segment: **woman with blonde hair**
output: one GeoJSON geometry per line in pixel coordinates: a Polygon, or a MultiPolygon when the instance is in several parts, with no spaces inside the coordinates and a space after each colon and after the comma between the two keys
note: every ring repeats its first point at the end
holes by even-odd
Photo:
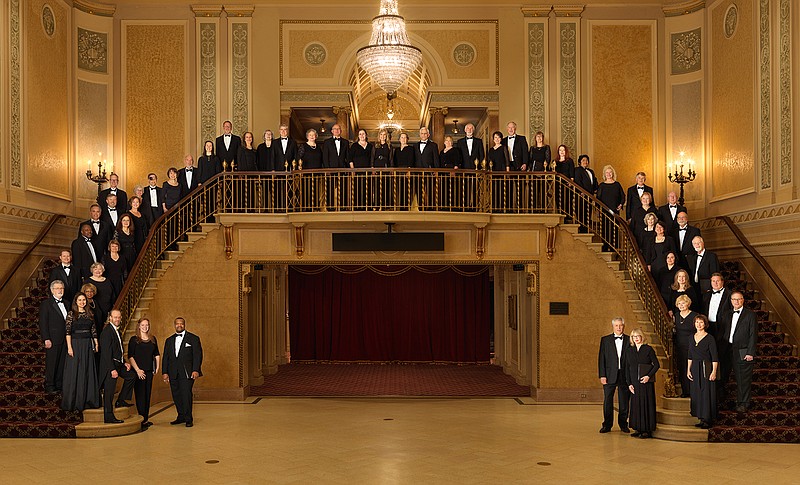
{"type": "Polygon", "coordinates": [[[689,310],[692,303],[691,298],[685,294],[677,296],[675,304],[677,307],[678,311],[674,312],[673,323],[673,353],[676,366],[676,371],[681,387],[681,398],[689,397],[690,381],[687,375],[687,361],[689,353],[689,348],[692,344],[695,332],[695,319],[699,313],[689,310]]]}
{"type": "Polygon", "coordinates": [[[608,214],[604,214],[600,216],[602,220],[604,245],[603,246],[604,251],[610,250],[612,246],[616,246],[618,243],[609,215],[619,215],[625,200],[625,193],[621,185],[616,179],[616,173],[614,169],[611,165],[605,165],[602,171],[603,180],[598,184],[597,193],[597,198],[605,205],[608,210],[608,214]]]}
{"type": "Polygon", "coordinates": [[[690,309],[694,311],[699,311],[700,309],[697,303],[701,299],[696,297],[696,290],[691,284],[689,274],[685,269],[680,269],[675,272],[673,283],[670,287],[670,295],[667,304],[667,308],[669,309],[670,317],[674,317],[674,314],[679,310],[676,302],[678,297],[682,295],[688,296],[690,300],[690,309]]]}
{"type": "Polygon", "coordinates": [[[648,345],[646,336],[641,329],[637,328],[630,333],[630,344],[626,351],[626,374],[631,394],[629,424],[635,431],[630,437],[646,439],[652,437],[652,433],[656,428],[656,400],[654,383],[656,374],[660,367],[659,361],[652,347],[648,345]]]}

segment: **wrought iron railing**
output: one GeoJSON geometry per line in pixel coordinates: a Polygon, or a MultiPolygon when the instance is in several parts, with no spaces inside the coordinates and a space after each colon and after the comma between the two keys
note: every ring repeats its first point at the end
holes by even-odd
{"type": "Polygon", "coordinates": [[[216,214],[245,213],[282,213],[352,211],[400,211],[404,210],[525,214],[560,214],[586,227],[614,251],[629,274],[668,358],[672,357],[672,323],[654,280],[649,272],[627,223],[608,209],[596,198],[562,175],[551,172],[495,172],[479,170],[435,170],[396,168],[392,169],[318,170],[260,173],[226,172],[216,176],[190,194],[156,221],[117,302],[126,326],[132,316],[158,261],[197,224],[216,214]]]}

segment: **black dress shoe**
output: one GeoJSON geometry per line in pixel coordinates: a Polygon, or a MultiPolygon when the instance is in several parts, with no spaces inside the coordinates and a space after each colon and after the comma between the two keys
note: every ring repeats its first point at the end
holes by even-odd
{"type": "Polygon", "coordinates": [[[113,419],[106,419],[105,418],[104,423],[109,424],[120,424],[124,422],[125,421],[115,418],[113,419]]]}
{"type": "Polygon", "coordinates": [[[642,432],[639,437],[641,439],[646,439],[651,438],[651,434],[648,432],[642,432]]]}
{"type": "Polygon", "coordinates": [[[124,401],[117,401],[115,404],[115,408],[128,407],[132,405],[124,401]]]}
{"type": "Polygon", "coordinates": [[[636,438],[640,437],[642,433],[638,431],[636,431],[630,435],[632,438],[636,438]]]}
{"type": "Polygon", "coordinates": [[[186,422],[185,426],[188,428],[193,427],[193,422],[189,421],[191,422],[186,422]]]}
{"type": "Polygon", "coordinates": [[[699,428],[704,429],[710,429],[711,427],[711,425],[705,422],[703,422],[699,427],[699,428]]]}
{"type": "Polygon", "coordinates": [[[602,427],[601,428],[599,431],[599,433],[606,433],[610,432],[610,428],[602,427]]]}
{"type": "Polygon", "coordinates": [[[630,428],[626,426],[627,427],[621,427],[621,431],[624,433],[630,433],[630,428]]]}
{"type": "Polygon", "coordinates": [[[180,419],[177,419],[169,423],[172,425],[177,425],[185,423],[185,421],[180,419]]]}
{"type": "Polygon", "coordinates": [[[735,411],[738,413],[746,413],[746,407],[741,405],[737,405],[739,406],[736,406],[735,411]]]}

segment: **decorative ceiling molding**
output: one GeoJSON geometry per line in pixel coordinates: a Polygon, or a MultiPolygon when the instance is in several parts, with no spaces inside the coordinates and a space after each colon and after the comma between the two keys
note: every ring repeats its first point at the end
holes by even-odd
{"type": "Polygon", "coordinates": [[[219,4],[220,5],[192,5],[190,6],[192,10],[196,17],[220,17],[223,10],[223,5],[219,4]]]}
{"type": "Polygon", "coordinates": [[[553,9],[553,5],[539,5],[535,6],[526,6],[521,8],[524,17],[547,17],[553,9]]]}
{"type": "Polygon", "coordinates": [[[107,4],[96,2],[89,0],[73,0],[73,6],[84,12],[94,15],[109,17],[113,16],[116,10],[116,5],[107,4]]]}
{"type": "Polygon", "coordinates": [[[579,5],[559,5],[553,6],[553,10],[557,17],[580,17],[585,8],[585,5],[579,5]]]}
{"type": "Polygon", "coordinates": [[[228,17],[251,17],[255,9],[255,5],[230,5],[232,6],[225,5],[224,9],[228,17]]]}
{"type": "Polygon", "coordinates": [[[689,14],[697,11],[705,7],[705,0],[687,0],[669,5],[665,5],[662,9],[666,17],[671,17],[689,14]]]}

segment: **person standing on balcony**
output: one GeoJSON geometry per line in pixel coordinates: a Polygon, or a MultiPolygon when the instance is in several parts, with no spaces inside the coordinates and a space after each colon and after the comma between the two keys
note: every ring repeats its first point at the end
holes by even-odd
{"type": "Polygon", "coordinates": [[[463,169],[475,169],[477,161],[477,167],[480,168],[480,163],[484,161],[485,157],[484,148],[482,140],[474,136],[475,125],[469,122],[464,128],[465,136],[457,141],[456,146],[459,149],[462,156],[462,161],[458,165],[463,169]]]}
{"type": "Polygon", "coordinates": [[[601,337],[598,361],[598,369],[600,382],[603,386],[604,398],[603,409],[604,419],[599,433],[608,433],[613,426],[614,394],[617,393],[619,405],[618,422],[620,429],[625,433],[629,433],[628,418],[630,395],[630,391],[626,377],[626,355],[625,348],[629,338],[624,332],[625,325],[623,317],[615,317],[612,321],[612,334],[601,337]]]}
{"type": "Polygon", "coordinates": [[[508,148],[509,158],[509,165],[512,171],[527,171],[529,166],[528,162],[529,152],[528,144],[525,136],[517,133],[517,124],[512,121],[507,124],[507,130],[508,136],[503,139],[503,145],[508,148]]]}
{"type": "Polygon", "coordinates": [[[238,163],[237,158],[238,150],[241,145],[242,141],[239,136],[232,134],[232,125],[231,121],[227,120],[223,122],[223,134],[216,138],[216,153],[223,165],[222,165],[225,170],[232,170],[232,166],[238,163]]]}
{"type": "Polygon", "coordinates": [[[529,163],[532,171],[544,171],[548,170],[551,159],[551,150],[549,145],[545,144],[543,132],[539,131],[534,135],[534,144],[530,147],[529,154],[529,163]]]}
{"type": "Polygon", "coordinates": [[[418,168],[430,169],[440,167],[438,146],[434,141],[430,140],[430,133],[427,127],[421,127],[419,131],[420,141],[416,144],[415,157],[415,166],[418,168]]]}
{"type": "Polygon", "coordinates": [[[198,185],[202,185],[217,174],[222,172],[222,165],[221,161],[214,151],[214,143],[208,139],[204,144],[202,154],[198,159],[198,164],[196,177],[198,185]]]}
{"type": "Polygon", "coordinates": [[[349,146],[349,142],[341,136],[341,126],[338,124],[334,124],[331,129],[332,136],[323,143],[322,152],[323,158],[322,162],[324,168],[335,169],[343,169],[348,167],[349,146]]]}

